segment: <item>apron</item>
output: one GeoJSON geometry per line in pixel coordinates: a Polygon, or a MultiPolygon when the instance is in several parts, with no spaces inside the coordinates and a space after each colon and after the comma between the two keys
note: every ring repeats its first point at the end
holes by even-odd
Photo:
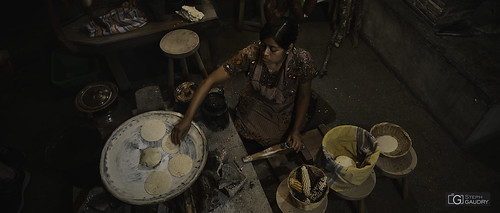
{"type": "Polygon", "coordinates": [[[262,60],[259,60],[255,66],[255,71],[250,77],[250,81],[244,88],[238,104],[236,110],[235,126],[241,137],[258,142],[262,146],[266,147],[286,141],[285,134],[289,128],[292,118],[296,93],[298,88],[298,79],[294,78],[293,79],[287,78],[288,69],[288,65],[292,57],[288,56],[280,70],[273,74],[269,73],[262,60]],[[269,85],[265,84],[269,81],[269,85]]]}

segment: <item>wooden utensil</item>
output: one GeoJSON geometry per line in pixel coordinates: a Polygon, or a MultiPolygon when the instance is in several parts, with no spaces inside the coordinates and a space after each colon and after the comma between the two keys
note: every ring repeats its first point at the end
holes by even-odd
{"type": "MultiPolygon", "coordinates": [[[[277,144],[270,147],[260,152],[255,153],[244,157],[243,156],[242,161],[246,163],[249,162],[256,160],[269,158],[278,154],[285,154],[291,151],[293,151],[293,148],[286,142],[282,142],[284,143],[277,144]]],[[[302,149],[305,149],[305,146],[303,144],[302,149]]]]}

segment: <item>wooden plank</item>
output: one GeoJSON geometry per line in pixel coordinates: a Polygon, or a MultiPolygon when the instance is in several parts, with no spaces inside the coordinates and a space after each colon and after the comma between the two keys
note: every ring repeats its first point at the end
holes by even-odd
{"type": "Polygon", "coordinates": [[[424,17],[426,21],[430,22],[431,25],[435,25],[436,23],[437,18],[436,15],[431,13],[427,8],[427,2],[419,0],[418,2],[417,0],[415,6],[418,12],[424,17]]]}
{"type": "Polygon", "coordinates": [[[319,131],[321,132],[322,136],[326,135],[326,134],[330,129],[324,124],[320,124],[318,127],[319,131]]]}
{"type": "Polygon", "coordinates": [[[447,0],[429,0],[432,1],[440,7],[443,8],[445,8],[447,4],[447,0]]]}
{"type": "Polygon", "coordinates": [[[323,136],[319,130],[320,129],[315,129],[305,132],[302,136],[302,141],[306,147],[306,151],[307,150],[309,154],[308,155],[304,155],[304,159],[305,158],[310,156],[310,161],[311,159],[313,163],[316,159],[316,155],[317,153],[321,148],[321,144],[323,137],[323,136]]]}
{"type": "Polygon", "coordinates": [[[438,17],[442,14],[443,10],[443,9],[436,4],[430,0],[428,0],[429,4],[427,4],[427,8],[431,13],[435,14],[436,17],[438,17]]]}

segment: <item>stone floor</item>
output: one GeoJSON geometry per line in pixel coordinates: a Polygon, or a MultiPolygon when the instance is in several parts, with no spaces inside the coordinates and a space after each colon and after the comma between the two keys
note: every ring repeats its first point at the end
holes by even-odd
{"type": "MultiPolygon", "coordinates": [[[[453,140],[432,117],[421,103],[413,97],[404,84],[400,83],[366,43],[361,39],[358,48],[352,48],[348,38],[340,47],[333,50],[328,67],[327,75],[313,80],[313,88],[330,106],[336,113],[336,118],[329,126],[348,125],[355,125],[368,130],[375,124],[386,121],[398,124],[408,132],[413,141],[413,146],[418,156],[418,165],[409,177],[409,197],[403,201],[395,180],[378,176],[374,190],[366,199],[366,212],[499,212],[498,197],[500,197],[500,171],[460,149],[453,140]],[[491,194],[492,207],[454,207],[446,205],[448,195],[452,193],[485,192],[491,194]]],[[[27,156],[26,169],[33,175],[26,191],[24,212],[72,212],[72,186],[70,181],[65,178],[47,162],[46,148],[66,127],[76,125],[82,118],[81,113],[74,108],[75,90],[66,89],[51,83],[50,72],[50,54],[54,49],[54,45],[39,45],[25,47],[25,56],[14,60],[14,74],[1,79],[1,116],[4,121],[2,133],[2,144],[24,152],[27,156]]],[[[166,60],[157,50],[156,43],[120,54],[128,75],[132,82],[132,90],[119,93],[134,106],[134,91],[149,85],[159,85],[163,90],[166,85],[166,60]]],[[[250,42],[258,39],[258,32],[249,30],[238,31],[233,27],[231,18],[221,20],[220,28],[200,32],[202,57],[209,57],[213,66],[217,66],[250,42]]],[[[310,51],[318,68],[322,62],[331,31],[328,22],[321,20],[314,20],[302,24],[299,38],[296,45],[310,51]]],[[[278,182],[263,160],[255,165],[274,210],[278,211],[273,195],[278,182]]],[[[235,77],[226,83],[226,95],[229,105],[235,105],[243,77],[235,77]]],[[[356,212],[356,203],[339,200],[329,201],[328,212],[356,212]]],[[[108,71],[104,69],[102,79],[113,81],[108,71]]]]}

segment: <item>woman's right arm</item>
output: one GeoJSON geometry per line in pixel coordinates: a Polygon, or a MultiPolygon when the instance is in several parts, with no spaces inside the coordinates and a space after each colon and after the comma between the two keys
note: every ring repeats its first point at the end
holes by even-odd
{"type": "Polygon", "coordinates": [[[191,121],[192,121],[197,110],[205,98],[212,86],[216,84],[221,83],[228,79],[229,79],[230,75],[226,72],[222,66],[211,73],[207,78],[202,81],[195,92],[187,110],[183,118],[174,127],[171,134],[171,139],[174,144],[180,144],[181,140],[185,137],[191,125],[191,121]]]}

